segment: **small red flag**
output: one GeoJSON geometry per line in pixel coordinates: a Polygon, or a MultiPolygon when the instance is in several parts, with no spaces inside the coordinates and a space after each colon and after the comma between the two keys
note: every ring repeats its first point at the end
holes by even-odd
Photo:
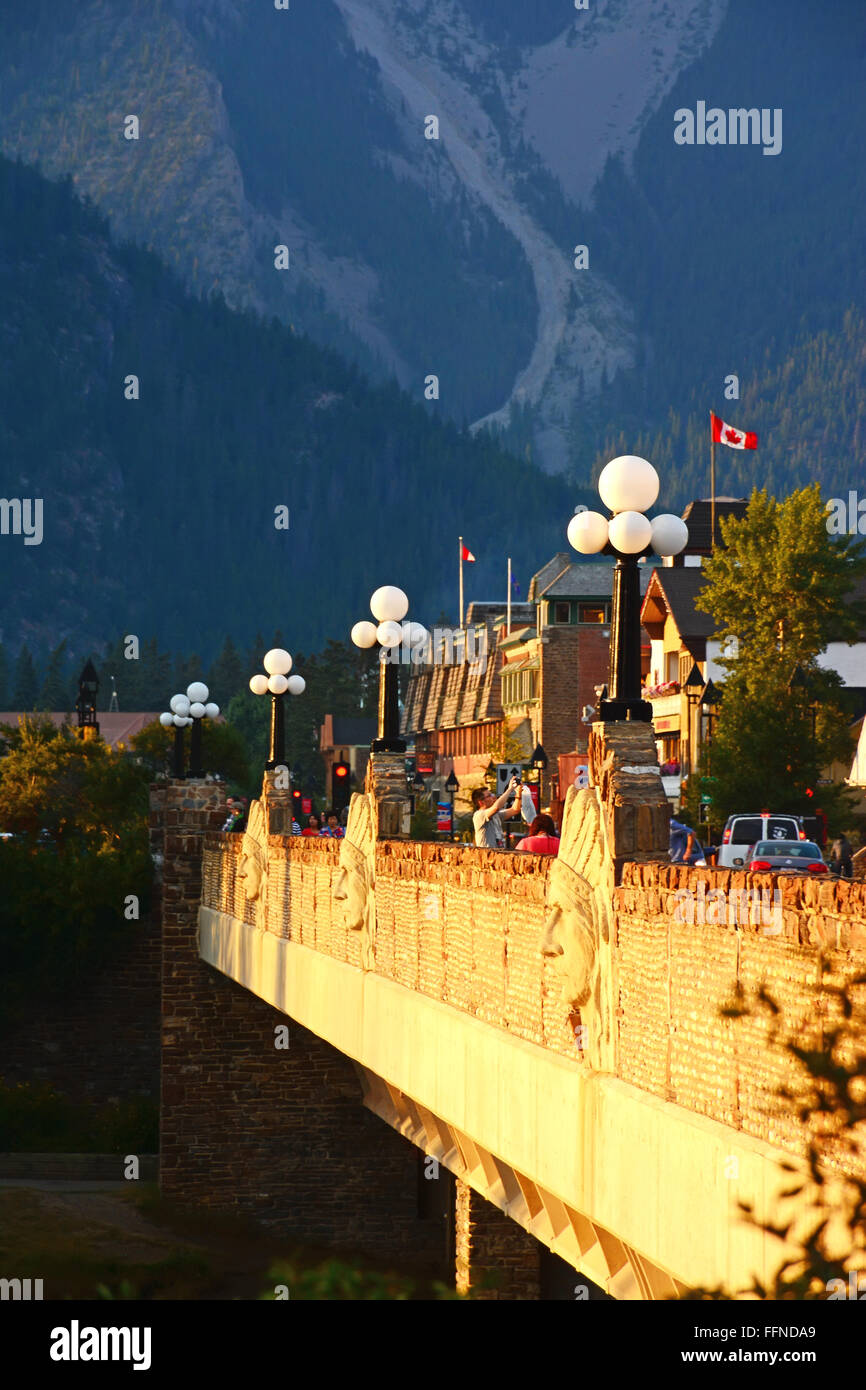
{"type": "Polygon", "coordinates": [[[464,544],[462,547],[462,560],[465,562],[475,562],[475,557],[464,544]]]}
{"type": "Polygon", "coordinates": [[[738,430],[734,427],[729,425],[711,411],[711,435],[713,442],[720,442],[732,448],[739,449],[756,449],[758,445],[757,433],[738,430]]]}

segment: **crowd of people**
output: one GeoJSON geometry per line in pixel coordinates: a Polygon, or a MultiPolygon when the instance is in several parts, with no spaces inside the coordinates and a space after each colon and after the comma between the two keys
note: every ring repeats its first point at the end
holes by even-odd
{"type": "MultiPolygon", "coordinates": [[[[335,810],[329,810],[321,817],[315,814],[308,815],[306,828],[302,829],[297,820],[292,821],[292,836],[333,838],[338,839],[344,838],[348,812],[347,808],[339,813],[335,810]]],[[[246,827],[248,811],[247,798],[229,797],[227,801],[227,817],[221,828],[223,832],[242,833],[246,827]]]]}
{"type": "MultiPolygon", "coordinates": [[[[513,777],[504,791],[497,799],[487,787],[476,788],[472,793],[474,842],[477,847],[499,850],[508,848],[503,821],[523,816],[529,825],[528,833],[515,846],[517,851],[556,856],[560,842],[553,816],[540,812],[530,820],[524,795],[527,790],[513,777]]],[[[695,829],[674,817],[670,822],[670,862],[703,867],[715,865],[717,850],[711,846],[703,848],[695,829]]],[[[303,830],[297,820],[293,820],[292,834],[298,836],[343,839],[349,810],[345,807],[341,812],[331,809],[322,815],[310,814],[303,830]]],[[[853,847],[844,834],[832,844],[829,855],[831,870],[842,878],[852,878],[853,847]]],[[[228,797],[226,818],[222,831],[241,833],[246,826],[248,803],[246,798],[228,797]]]]}

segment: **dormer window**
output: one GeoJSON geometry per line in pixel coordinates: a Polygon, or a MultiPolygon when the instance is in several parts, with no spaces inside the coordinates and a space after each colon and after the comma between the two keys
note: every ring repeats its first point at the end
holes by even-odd
{"type": "Polygon", "coordinates": [[[581,603],[579,606],[579,623],[603,624],[609,621],[608,612],[608,605],[601,603],[581,603]]]}

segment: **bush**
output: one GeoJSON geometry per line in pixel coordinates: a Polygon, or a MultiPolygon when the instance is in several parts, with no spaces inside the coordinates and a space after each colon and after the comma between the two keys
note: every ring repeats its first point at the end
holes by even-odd
{"type": "Polygon", "coordinates": [[[150,1097],[137,1097],[115,1105],[96,1106],[90,1103],[75,1103],[58,1094],[51,1085],[29,1083],[7,1084],[0,1080],[0,1148],[7,1152],[76,1153],[152,1153],[158,1151],[158,1104],[150,1097]]]}

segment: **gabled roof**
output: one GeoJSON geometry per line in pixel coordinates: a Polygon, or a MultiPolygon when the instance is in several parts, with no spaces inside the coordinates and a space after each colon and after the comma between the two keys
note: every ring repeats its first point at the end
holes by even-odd
{"type": "MultiPolygon", "coordinates": [[[[711,550],[711,522],[712,512],[711,499],[695,499],[687,505],[682,515],[689,532],[689,541],[683,553],[701,552],[709,554],[711,550]]],[[[720,519],[732,516],[741,518],[745,515],[748,505],[748,499],[742,498],[717,497],[715,504],[715,536],[716,546],[724,546],[720,531],[720,519]]]]}
{"type": "Polygon", "coordinates": [[[704,572],[699,567],[658,567],[652,572],[642,611],[642,617],[649,601],[660,592],[668,611],[673,618],[681,638],[685,641],[692,639],[712,637],[715,631],[715,622],[710,616],[699,609],[696,604],[705,580],[704,572]]]}

